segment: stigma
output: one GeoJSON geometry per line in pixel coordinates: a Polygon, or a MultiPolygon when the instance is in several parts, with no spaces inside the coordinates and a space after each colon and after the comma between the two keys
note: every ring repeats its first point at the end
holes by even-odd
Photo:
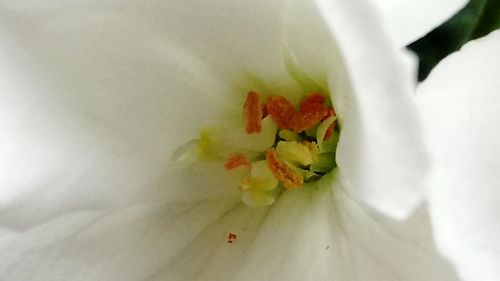
{"type": "Polygon", "coordinates": [[[200,159],[221,159],[227,173],[238,171],[243,175],[238,188],[241,190],[241,199],[244,204],[251,207],[266,206],[275,203],[278,195],[283,191],[288,190],[302,188],[320,179],[336,167],[335,154],[339,133],[334,108],[328,96],[318,92],[305,95],[301,102],[296,106],[284,96],[276,95],[263,95],[253,91],[247,93],[242,112],[243,121],[240,128],[226,129],[204,129],[198,142],[198,148],[200,159]]]}

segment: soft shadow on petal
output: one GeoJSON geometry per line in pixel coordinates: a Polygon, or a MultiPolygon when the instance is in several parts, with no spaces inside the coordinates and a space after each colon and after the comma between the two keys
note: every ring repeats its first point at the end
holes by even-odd
{"type": "Polygon", "coordinates": [[[347,111],[346,101],[352,91],[351,84],[346,69],[344,60],[335,38],[331,33],[328,26],[325,22],[317,5],[310,1],[304,0],[296,0],[288,2],[284,19],[284,39],[286,45],[284,46],[290,55],[289,62],[291,61],[302,76],[311,81],[298,81],[305,92],[320,91],[329,92],[339,121],[342,125],[347,111]]]}
{"type": "Polygon", "coordinates": [[[422,181],[427,171],[427,160],[421,137],[421,129],[412,94],[415,86],[415,64],[409,56],[400,52],[396,47],[392,46],[379,21],[372,13],[372,7],[365,1],[317,1],[320,13],[326,22],[341,51],[352,91],[344,96],[342,114],[343,124],[341,136],[338,148],[337,161],[340,171],[351,184],[352,188],[351,192],[369,204],[396,218],[403,218],[422,201],[422,181]]]}
{"type": "Polygon", "coordinates": [[[455,280],[454,273],[439,257],[434,250],[427,217],[421,210],[405,222],[394,221],[352,200],[332,176],[319,186],[313,186],[285,193],[273,208],[248,208],[239,203],[222,200],[206,200],[188,203],[174,202],[163,206],[137,205],[108,213],[90,212],[78,212],[60,217],[24,233],[8,232],[3,234],[5,243],[0,245],[2,265],[2,280],[201,280],[207,281],[216,280],[348,280],[352,281],[375,280],[385,281],[398,280],[455,280]],[[236,233],[237,239],[232,243],[227,242],[228,233],[236,233]]]}
{"type": "Polygon", "coordinates": [[[171,278],[166,280],[186,280],[208,264],[217,247],[231,247],[226,242],[227,232],[233,231],[242,236],[252,237],[252,227],[258,226],[260,220],[265,213],[246,208],[227,201],[206,201],[200,202],[168,204],[163,207],[157,207],[142,205],[134,205],[114,212],[100,213],[79,212],[63,216],[23,233],[6,233],[2,237],[14,236],[7,245],[2,245],[2,265],[1,274],[2,280],[153,280],[155,275],[162,274],[166,270],[171,278]]]}
{"type": "MultiPolygon", "coordinates": [[[[18,98],[17,82],[5,95],[17,107],[2,106],[16,111],[19,117],[33,112],[33,119],[10,127],[15,133],[13,139],[27,142],[26,147],[41,149],[53,142],[61,157],[39,173],[43,178],[27,185],[31,190],[11,200],[2,216],[1,279],[8,280],[198,280],[251,280],[257,274],[270,279],[303,280],[315,275],[326,281],[337,275],[339,279],[365,280],[375,274],[381,281],[429,277],[433,253],[415,249],[415,240],[398,248],[391,231],[377,229],[395,228],[399,234],[398,223],[383,218],[373,219],[369,210],[354,203],[340,190],[330,194],[331,189],[340,186],[326,179],[322,194],[312,194],[305,190],[286,193],[275,207],[258,209],[246,208],[230,193],[223,199],[208,198],[212,190],[199,190],[197,186],[216,185],[219,189],[235,187],[213,173],[214,181],[207,182],[188,180],[189,174],[167,168],[173,148],[194,137],[200,127],[216,118],[210,112],[221,113],[226,100],[212,99],[219,94],[230,99],[232,90],[241,86],[233,83],[233,71],[262,76],[265,81],[278,82],[276,89],[296,91],[288,77],[283,65],[282,40],[276,31],[281,30],[280,3],[233,1],[215,2],[201,1],[163,1],[156,4],[106,1],[86,3],[80,10],[70,3],[60,13],[55,10],[26,10],[10,7],[1,45],[9,49],[9,65],[21,66],[14,78],[26,88],[18,98]],[[145,187],[168,195],[165,200],[141,202],[150,192],[145,187]],[[32,138],[34,129],[48,124],[44,139],[32,138]],[[371,240],[372,234],[387,242],[385,247],[369,248],[380,242],[371,240]],[[229,232],[237,233],[238,239],[231,245],[226,241],[229,232]],[[425,263],[415,265],[422,273],[413,266],[408,270],[408,260],[425,263]],[[322,260],[305,269],[316,256],[322,260]],[[389,257],[386,249],[401,249],[389,257]],[[401,252],[411,256],[401,260],[401,252]],[[183,22],[195,23],[188,27],[183,22]]],[[[376,182],[380,198],[393,194],[394,190],[378,188],[399,180],[376,182]]],[[[368,162],[361,165],[364,170],[375,164],[390,169],[386,162],[377,162],[367,153],[368,162]]],[[[353,148],[353,161],[366,159],[362,146],[353,148]]],[[[359,119],[346,114],[345,127],[357,127],[359,119]]],[[[338,28],[348,28],[354,22],[345,20],[338,28]]],[[[362,196],[366,201],[379,206],[372,196],[362,196]]],[[[361,80],[357,71],[350,82],[356,84],[361,80]]],[[[365,88],[356,90],[357,95],[369,96],[365,88]]],[[[357,99],[348,101],[346,112],[350,111],[357,99]]],[[[349,58],[350,71],[363,64],[353,64],[349,58]]],[[[374,178],[361,177],[365,185],[374,178]]],[[[384,105],[376,102],[367,113],[373,113],[373,107],[384,105]]],[[[16,164],[21,168],[34,159],[16,164]]],[[[376,63],[392,63],[385,57],[376,63]]],[[[360,173],[355,171],[347,176],[357,177],[360,173]]],[[[372,136],[376,140],[379,135],[375,129],[372,136]]],[[[45,159],[43,153],[34,160],[45,159]]],[[[361,26],[371,31],[374,26],[361,26]]],[[[447,280],[441,274],[437,280],[447,280]]],[[[357,34],[357,25],[351,31],[357,34]]]]}
{"type": "Polygon", "coordinates": [[[500,128],[498,124],[500,117],[500,58],[498,51],[500,47],[500,32],[496,31],[484,38],[468,43],[458,52],[445,59],[432,71],[430,76],[419,88],[419,101],[425,118],[427,140],[432,153],[434,166],[433,175],[429,183],[430,212],[438,245],[443,254],[452,261],[465,280],[478,280],[491,281],[500,279],[500,202],[499,178],[500,160],[500,128]]]}
{"type": "Polygon", "coordinates": [[[306,189],[289,192],[283,195],[271,211],[259,232],[249,254],[248,260],[238,276],[238,280],[350,280],[354,281],[371,280],[456,280],[454,272],[439,256],[434,248],[428,221],[426,214],[421,210],[405,222],[395,221],[374,211],[365,205],[357,203],[343,190],[342,181],[337,175],[330,178],[317,189],[306,189]]]}
{"type": "Polygon", "coordinates": [[[2,100],[0,104],[2,117],[2,151],[8,156],[2,158],[2,169],[0,203],[3,207],[1,223],[16,228],[23,228],[71,209],[92,208],[111,208],[137,201],[146,186],[156,183],[163,174],[174,150],[179,146],[196,137],[201,127],[216,123],[225,112],[233,112],[253,83],[247,76],[256,75],[271,82],[278,81],[277,88],[296,91],[292,83],[283,67],[281,28],[281,2],[266,3],[219,1],[216,6],[206,1],[166,1],[151,3],[140,1],[84,1],[80,2],[50,1],[41,6],[31,1],[1,3],[2,25],[0,35],[2,51],[2,100]]]}
{"type": "Polygon", "coordinates": [[[214,78],[206,65],[164,41],[146,28],[138,27],[125,16],[62,16],[34,27],[40,34],[25,34],[20,30],[2,38],[2,45],[7,54],[1,71],[6,74],[2,79],[6,88],[2,93],[2,149],[6,150],[7,157],[2,157],[2,179],[2,203],[10,205],[3,212],[2,221],[10,220],[11,215],[28,220],[37,220],[57,209],[107,206],[120,205],[134,200],[146,184],[163,172],[173,150],[185,141],[195,137],[200,126],[215,119],[225,108],[224,103],[211,97],[206,90],[228,91],[214,78]]]}
{"type": "Polygon", "coordinates": [[[397,45],[402,48],[421,37],[450,18],[457,12],[467,4],[468,0],[447,0],[443,1],[425,0],[372,0],[381,14],[384,27],[388,32],[391,38],[397,45]]]}

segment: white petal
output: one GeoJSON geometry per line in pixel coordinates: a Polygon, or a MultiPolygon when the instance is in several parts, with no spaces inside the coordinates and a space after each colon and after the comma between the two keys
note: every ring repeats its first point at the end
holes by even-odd
{"type": "Polygon", "coordinates": [[[348,280],[352,281],[373,280],[455,280],[453,271],[439,256],[434,248],[426,213],[420,212],[404,223],[394,221],[358,203],[345,193],[340,184],[342,179],[334,179],[333,188],[305,189],[286,192],[277,202],[259,231],[244,267],[237,279],[242,280],[348,280]]]}
{"type": "Polygon", "coordinates": [[[196,137],[201,127],[214,123],[232,105],[241,104],[229,99],[242,99],[251,84],[248,77],[257,73],[273,81],[286,75],[281,56],[280,17],[282,3],[218,1],[215,6],[207,1],[183,1],[148,3],[141,1],[48,1],[41,6],[35,1],[4,2],[0,6],[3,21],[0,29],[1,63],[0,121],[2,154],[0,183],[3,187],[0,196],[0,206],[10,204],[6,213],[31,221],[44,220],[52,215],[74,208],[98,206],[126,205],[140,196],[146,186],[158,180],[165,171],[173,150],[183,143],[196,137]]]}
{"type": "Polygon", "coordinates": [[[4,232],[0,239],[0,276],[4,281],[25,280],[199,280],[205,281],[226,280],[289,280],[410,281],[432,280],[441,281],[455,280],[453,272],[439,257],[434,250],[426,213],[420,212],[404,223],[391,220],[352,200],[341,188],[337,181],[333,185],[336,189],[330,189],[333,178],[329,178],[326,185],[286,192],[273,208],[252,208],[222,200],[206,200],[193,203],[171,203],[161,207],[134,205],[112,213],[90,212],[77,212],[56,218],[38,227],[25,232],[4,232]],[[231,232],[239,237],[232,243],[227,243],[227,235],[231,232]]]}
{"type": "Polygon", "coordinates": [[[419,88],[419,98],[426,121],[426,133],[433,157],[434,171],[429,187],[430,208],[437,241],[443,254],[452,261],[465,280],[482,280],[487,281],[500,280],[500,191],[499,187],[500,153],[500,128],[498,124],[500,117],[500,57],[498,51],[500,47],[500,31],[496,31],[484,38],[469,43],[461,50],[445,59],[434,69],[429,77],[419,88]]]}
{"type": "Polygon", "coordinates": [[[2,188],[0,204],[11,204],[6,213],[28,220],[44,220],[52,214],[73,208],[121,205],[135,200],[145,186],[163,172],[174,147],[196,136],[197,125],[211,119],[211,111],[199,115],[208,105],[223,108],[205,93],[212,84],[203,63],[196,63],[189,55],[157,42],[162,40],[133,24],[125,16],[95,18],[91,25],[86,23],[87,15],[75,18],[55,19],[34,27],[40,34],[12,33],[1,37],[4,59],[1,68],[2,76],[1,107],[2,149],[7,157],[0,158],[2,170],[0,181],[2,188]],[[113,46],[123,46],[117,51],[113,46]]]}
{"type": "Polygon", "coordinates": [[[436,27],[450,18],[469,1],[465,0],[445,0],[441,1],[427,0],[372,0],[379,10],[381,14],[381,19],[384,26],[393,40],[399,47],[403,47],[418,39],[436,27]]]}
{"type": "Polygon", "coordinates": [[[391,44],[369,6],[365,1],[317,1],[322,16],[327,23],[331,33],[337,41],[343,60],[336,63],[345,65],[348,73],[339,75],[330,71],[329,84],[342,127],[341,136],[337,153],[337,161],[340,170],[348,181],[352,183],[352,193],[359,196],[369,204],[390,215],[399,218],[406,216],[422,200],[421,184],[427,169],[426,157],[422,143],[417,113],[414,105],[413,94],[415,83],[415,66],[413,61],[391,44]],[[339,91],[348,93],[340,96],[339,91]]]}
{"type": "MultiPolygon", "coordinates": [[[[168,270],[170,275],[188,276],[208,262],[213,249],[219,245],[227,247],[226,238],[229,223],[233,223],[236,216],[241,215],[243,224],[258,225],[258,220],[244,219],[245,212],[226,201],[205,201],[192,204],[179,203],[158,207],[135,205],[115,212],[103,213],[78,212],[60,217],[38,227],[22,233],[7,233],[1,238],[12,236],[7,243],[2,244],[1,271],[2,280],[145,280],[154,279],[155,274],[162,274],[163,270],[168,270]]],[[[187,280],[187,278],[174,278],[166,280],[187,280]]],[[[259,218],[259,212],[253,212],[254,217],[259,218]]]]}
{"type": "MultiPolygon", "coordinates": [[[[6,142],[23,144],[17,150],[9,149],[11,157],[4,163],[13,170],[35,171],[35,176],[24,171],[14,179],[3,180],[12,189],[2,200],[7,201],[35,186],[48,186],[44,183],[50,179],[53,191],[41,190],[46,194],[57,194],[58,202],[78,197],[80,202],[132,201],[141,186],[157,177],[166,163],[173,148],[196,134],[198,128],[209,122],[211,114],[222,110],[206,110],[208,106],[221,109],[222,105],[210,98],[234,90],[233,78],[222,74],[240,67],[239,71],[261,75],[275,87],[286,91],[295,89],[288,79],[283,64],[280,17],[282,3],[247,3],[230,1],[214,5],[204,2],[172,2],[149,5],[139,2],[121,4],[113,1],[94,5],[77,3],[66,6],[61,10],[56,1],[40,10],[31,8],[24,2],[4,4],[4,13],[8,15],[1,42],[8,55],[4,70],[17,69],[12,75],[16,82],[3,93],[10,103],[4,103],[8,118],[18,120],[7,133],[9,137],[6,142]],[[86,190],[81,194],[58,195],[65,190],[86,190]],[[19,151],[37,151],[26,157],[19,157],[19,151]],[[75,188],[75,182],[92,188],[75,188]],[[254,41],[267,47],[262,49],[255,46],[254,41]],[[77,163],[70,165],[71,159],[83,159],[77,163]],[[28,121],[24,118],[29,112],[32,118],[28,121]],[[49,162],[47,154],[56,156],[49,162]],[[19,181],[29,177],[30,183],[19,181]]],[[[364,182],[359,189],[366,193],[367,182],[374,187],[368,196],[375,206],[386,204],[387,192],[401,199],[398,193],[402,179],[379,181],[390,177],[380,171],[404,157],[379,157],[387,151],[383,149],[373,157],[359,150],[366,162],[352,157],[361,164],[351,169],[346,164],[344,170],[372,167],[374,171],[367,176],[347,171],[348,178],[358,178],[364,182]],[[389,185],[398,189],[380,192],[378,187],[389,185]]],[[[334,49],[333,56],[337,64],[320,67],[323,56],[316,54],[305,58],[314,58],[305,68],[316,68],[311,74],[323,73],[335,82],[330,86],[335,95],[346,93],[348,87],[339,54],[334,49]]],[[[302,58],[313,50],[309,45],[311,34],[289,43],[302,58]]],[[[363,41],[373,34],[381,35],[373,31],[374,24],[367,19],[360,22],[362,27],[351,30],[363,41]]],[[[354,20],[339,17],[336,38],[350,45],[342,30],[354,25],[354,20]]],[[[373,79],[352,79],[354,84],[369,84],[380,77],[373,79]]],[[[401,200],[401,206],[414,205],[416,199],[401,200]]],[[[352,52],[340,47],[347,55],[367,51],[353,48],[352,52]]],[[[321,51],[329,51],[329,36],[319,36],[328,43],[321,51]]],[[[372,150],[381,148],[374,133],[372,150]]],[[[381,57],[375,64],[384,65],[391,61],[381,57]]],[[[365,67],[364,62],[355,62],[349,68],[365,67]]],[[[302,29],[293,26],[288,29],[303,35],[302,29]]],[[[393,85],[384,85],[386,90],[399,90],[393,85]]],[[[379,102],[370,107],[382,111],[379,102]]],[[[407,182],[407,173],[397,173],[407,182]]],[[[370,13],[369,9],[361,5],[361,10],[370,13]]],[[[380,90],[368,85],[371,92],[380,90]]],[[[401,187],[402,192],[406,197],[406,187],[401,187]]],[[[369,105],[373,100],[363,97],[369,105]]],[[[367,91],[356,87],[355,92],[367,91]]],[[[343,13],[341,8],[331,11],[343,13]]],[[[373,98],[379,101],[387,96],[373,98]]],[[[324,13],[331,13],[328,6],[324,13]]],[[[346,140],[349,129],[346,125],[346,140]]],[[[305,16],[296,19],[309,19],[305,16]]]]}
{"type": "MultiPolygon", "coordinates": [[[[221,1],[215,2],[182,0],[146,4],[142,2],[90,2],[63,5],[62,13],[59,3],[42,10],[19,10],[19,6],[33,3],[26,0],[9,6],[1,15],[8,15],[1,44],[9,50],[3,70],[17,69],[5,95],[16,107],[1,106],[9,110],[7,116],[26,116],[26,112],[33,112],[33,119],[11,127],[14,141],[25,141],[27,150],[42,151],[17,165],[22,168],[36,160],[40,177],[26,185],[37,190],[13,201],[2,215],[2,225],[16,230],[2,229],[1,280],[190,280],[229,280],[236,275],[249,280],[272,248],[285,260],[276,265],[278,277],[300,278],[315,275],[327,280],[332,276],[350,280],[365,280],[374,276],[380,280],[431,277],[427,272],[435,262],[433,255],[414,250],[415,240],[400,247],[393,247],[394,238],[387,231],[371,232],[382,218],[373,219],[365,207],[360,208],[352,201],[344,206],[346,196],[312,196],[305,190],[287,194],[273,210],[260,230],[270,208],[250,209],[236,203],[232,193],[223,199],[207,200],[213,189],[200,189],[208,183],[199,181],[184,186],[186,174],[171,172],[165,165],[178,141],[189,139],[210,117],[208,106],[222,108],[221,101],[213,101],[211,97],[234,90],[233,77],[245,72],[266,76],[257,78],[274,83],[271,88],[296,91],[285,76],[279,29],[281,1],[221,1]],[[152,185],[163,207],[138,202],[152,185]],[[56,163],[43,162],[47,157],[42,148],[54,142],[56,163]],[[302,271],[305,257],[319,257],[321,261],[302,271]],[[281,239],[289,233],[298,245],[289,249],[281,239]],[[236,243],[229,245],[225,242],[228,231],[240,235],[236,243]],[[34,128],[47,127],[44,137],[33,139],[34,128]],[[324,223],[333,214],[340,214],[331,225],[324,223]],[[337,270],[323,265],[333,259],[337,270]],[[345,213],[333,212],[337,204],[345,213]],[[411,258],[401,259],[401,253],[407,253],[411,258]],[[188,194],[199,194],[197,202],[188,194]],[[276,225],[282,229],[275,238],[276,225]],[[328,242],[335,251],[328,252],[328,242]],[[387,249],[395,249],[389,257],[387,249]],[[161,173],[167,174],[163,183],[161,173]]],[[[351,54],[346,61],[339,60],[337,65],[324,64],[309,73],[323,72],[321,79],[332,81],[331,89],[347,89],[349,85],[342,73],[344,64],[348,65],[353,85],[359,82],[361,62],[353,63],[352,55],[369,49],[347,51],[344,44],[332,57],[339,58],[341,53],[351,54]]],[[[368,185],[371,174],[355,183],[363,199],[395,214],[392,199],[401,199],[395,190],[380,188],[386,184],[398,183],[400,178],[368,185]]],[[[358,126],[357,112],[372,113],[382,102],[363,107],[349,115],[354,98],[341,105],[346,129],[358,126]]],[[[347,28],[356,22],[341,17],[338,38],[352,44],[344,32],[364,33],[347,28]]],[[[293,48],[299,58],[314,49],[293,48]]],[[[361,169],[374,164],[372,155],[353,160],[367,159],[361,169]]],[[[373,65],[393,62],[391,56],[383,57],[373,65]]],[[[350,181],[360,175],[358,169],[346,174],[350,181]]],[[[231,185],[213,180],[221,192],[231,185]]],[[[308,70],[324,57],[312,57],[308,70]]],[[[311,38],[297,36],[299,47],[311,42],[299,38],[311,38]]],[[[367,96],[366,88],[355,89],[357,95],[367,96]]],[[[375,145],[370,148],[381,146],[375,129],[375,145]]],[[[269,270],[256,273],[267,277],[269,270]]],[[[383,50],[387,45],[382,44],[374,50],[383,50]]],[[[376,26],[368,21],[366,28],[376,26]]],[[[390,169],[386,160],[382,167],[390,169]]]]}

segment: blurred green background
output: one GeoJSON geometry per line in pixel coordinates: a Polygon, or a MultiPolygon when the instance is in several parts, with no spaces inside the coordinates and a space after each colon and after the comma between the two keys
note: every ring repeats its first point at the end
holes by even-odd
{"type": "Polygon", "coordinates": [[[471,0],[467,6],[465,7],[449,20],[429,33],[424,37],[410,44],[408,48],[413,51],[419,56],[420,60],[418,77],[420,81],[424,80],[432,69],[438,62],[449,54],[457,50],[468,41],[482,37],[494,30],[500,28],[500,0],[471,0]]]}

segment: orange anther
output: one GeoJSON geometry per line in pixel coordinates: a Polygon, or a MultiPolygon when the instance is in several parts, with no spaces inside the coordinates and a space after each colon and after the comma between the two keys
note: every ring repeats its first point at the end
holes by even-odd
{"type": "Polygon", "coordinates": [[[227,170],[231,170],[243,166],[250,167],[251,163],[250,162],[245,156],[243,153],[235,153],[234,155],[233,153],[225,163],[225,167],[227,170]]]}
{"type": "Polygon", "coordinates": [[[282,183],[284,187],[288,189],[297,188],[303,183],[303,177],[284,163],[279,160],[277,153],[275,149],[272,148],[267,151],[266,156],[267,163],[269,168],[272,172],[275,178],[282,183]]]}
{"type": "Polygon", "coordinates": [[[264,102],[262,106],[262,115],[263,113],[262,118],[263,118],[267,117],[269,114],[267,107],[267,103],[264,102]]]}
{"type": "Polygon", "coordinates": [[[297,114],[293,123],[293,128],[292,128],[295,133],[299,133],[305,130],[312,128],[318,124],[328,113],[328,109],[324,103],[326,99],[325,97],[319,94],[309,94],[300,105],[300,112],[297,114]]]}
{"type": "MultiPolygon", "coordinates": [[[[327,140],[331,138],[333,134],[333,130],[336,124],[336,121],[329,126],[325,134],[324,139],[325,140],[327,140]]],[[[331,116],[333,116],[335,115],[335,111],[332,106],[328,108],[328,112],[327,115],[322,119],[324,120],[331,116]]]]}
{"type": "Polygon", "coordinates": [[[286,98],[279,96],[268,96],[266,102],[266,109],[269,114],[274,121],[278,124],[279,128],[286,129],[292,129],[292,120],[296,114],[295,108],[286,98]]]}
{"type": "Polygon", "coordinates": [[[336,114],[334,108],[330,106],[329,108],[328,106],[328,111],[326,115],[323,119],[324,120],[331,116],[337,115],[336,114]]]}
{"type": "Polygon", "coordinates": [[[316,93],[307,96],[301,104],[300,107],[300,111],[297,111],[291,103],[286,98],[279,96],[269,96],[266,101],[266,109],[281,129],[287,129],[291,130],[295,133],[299,133],[303,131],[315,127],[328,113],[328,107],[324,104],[326,99],[323,95],[316,93]]]}
{"type": "Polygon", "coordinates": [[[259,99],[259,95],[253,91],[248,93],[244,107],[245,119],[246,126],[245,127],[247,134],[258,133],[261,131],[262,127],[261,128],[262,110],[261,105],[259,99]]]}
{"type": "Polygon", "coordinates": [[[314,110],[320,107],[324,106],[324,103],[326,99],[324,96],[318,93],[312,93],[314,94],[309,94],[302,102],[300,106],[300,111],[303,112],[309,112],[314,110]]]}
{"type": "Polygon", "coordinates": [[[333,125],[334,124],[330,125],[325,134],[324,139],[325,140],[326,140],[330,139],[333,135],[333,125]]]}

